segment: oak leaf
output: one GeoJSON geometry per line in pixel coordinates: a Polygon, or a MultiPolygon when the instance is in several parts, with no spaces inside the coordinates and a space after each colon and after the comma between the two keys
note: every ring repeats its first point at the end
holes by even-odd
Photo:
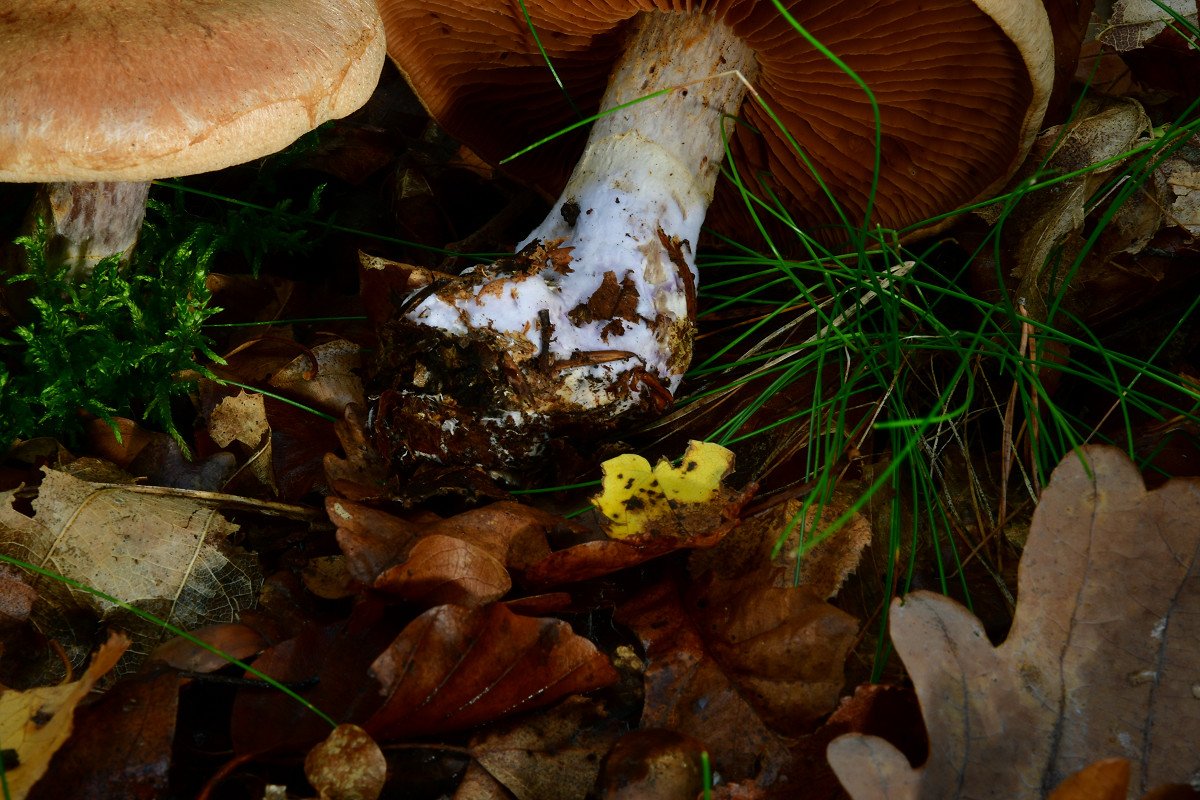
{"type": "Polygon", "coordinates": [[[784,589],[757,582],[763,575],[756,573],[747,580],[717,581],[710,576],[685,594],[674,580],[659,581],[619,608],[615,619],[634,630],[643,643],[647,662],[642,727],[667,728],[700,737],[711,752],[715,768],[730,782],[757,776],[762,782],[772,783],[789,761],[785,737],[811,729],[818,718],[834,709],[842,683],[845,657],[855,638],[856,622],[803,587],[784,589]]]}
{"type": "Polygon", "coordinates": [[[1055,471],[1036,511],[1020,566],[1018,603],[1009,638],[997,648],[990,644],[979,621],[959,604],[934,593],[916,592],[892,604],[891,636],[914,682],[929,736],[929,759],[916,770],[893,746],[875,737],[848,735],[833,741],[827,753],[834,770],[853,798],[945,798],[966,797],[1041,798],[1067,777],[1101,758],[1120,757],[1133,761],[1132,797],[1165,783],[1185,783],[1200,772],[1200,707],[1195,696],[1200,666],[1200,481],[1178,478],[1148,493],[1136,468],[1118,449],[1091,445],[1066,458],[1055,471]]]}

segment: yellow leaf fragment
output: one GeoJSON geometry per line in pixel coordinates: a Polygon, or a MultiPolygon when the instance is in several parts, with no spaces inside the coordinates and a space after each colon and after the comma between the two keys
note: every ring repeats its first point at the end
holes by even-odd
{"type": "Polygon", "coordinates": [[[608,521],[608,533],[611,538],[624,539],[643,535],[653,528],[671,528],[654,524],[679,515],[689,506],[696,506],[711,502],[719,496],[722,479],[734,469],[734,453],[719,445],[691,440],[679,466],[672,466],[665,458],[652,468],[646,458],[633,454],[625,454],[603,462],[602,492],[592,500],[608,521]]]}
{"type": "Polygon", "coordinates": [[[54,754],[66,741],[72,732],[74,711],[77,705],[103,676],[110,671],[128,647],[130,640],[118,634],[111,637],[98,651],[80,680],[65,684],[35,688],[24,691],[7,690],[0,694],[0,741],[7,750],[14,751],[16,766],[8,768],[5,774],[7,796],[15,799],[24,798],[45,773],[54,754]]]}

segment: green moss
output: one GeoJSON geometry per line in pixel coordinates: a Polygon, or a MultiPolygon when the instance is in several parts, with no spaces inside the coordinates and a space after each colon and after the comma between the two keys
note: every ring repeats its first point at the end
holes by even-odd
{"type": "MultiPolygon", "coordinates": [[[[193,382],[184,377],[210,374],[196,362],[197,354],[219,362],[201,326],[217,309],[209,307],[210,295],[206,285],[208,266],[219,245],[210,226],[199,226],[182,238],[166,233],[170,226],[160,222],[147,222],[131,264],[123,268],[116,256],[99,263],[91,276],[77,285],[67,277],[67,267],[48,264],[44,256],[47,233],[42,227],[33,235],[17,239],[27,255],[26,271],[7,280],[10,285],[31,295],[27,319],[0,341],[0,446],[7,446],[15,439],[47,434],[70,441],[79,431],[81,410],[110,421],[117,415],[137,417],[183,441],[172,415],[172,399],[189,391],[193,382]]],[[[161,216],[161,208],[151,204],[151,217],[161,216]]]]}

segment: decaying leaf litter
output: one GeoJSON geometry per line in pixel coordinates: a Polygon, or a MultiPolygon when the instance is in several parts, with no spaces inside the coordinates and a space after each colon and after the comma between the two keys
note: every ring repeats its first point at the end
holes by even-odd
{"type": "MultiPolygon", "coordinates": [[[[213,796],[699,797],[705,786],[724,797],[1194,796],[1197,730],[1194,614],[1197,486],[1188,476],[1196,427],[1185,417],[1138,418],[1124,443],[1144,472],[1113,448],[1072,449],[1053,473],[1030,454],[1040,430],[1021,414],[938,463],[961,543],[976,549],[949,582],[935,564],[948,548],[888,540],[888,528],[913,508],[879,495],[855,505],[897,455],[877,433],[834,460],[836,492],[815,487],[803,463],[826,420],[791,416],[813,384],[793,385],[755,405],[761,375],[640,431],[552,443],[529,470],[530,485],[595,484],[532,496],[468,463],[482,445],[468,441],[453,460],[397,470],[403,438],[379,435],[377,352],[394,341],[384,327],[412,279],[367,258],[358,299],[350,274],[359,252],[403,258],[409,270],[443,274],[462,258],[391,249],[359,234],[328,234],[304,257],[266,258],[263,278],[213,275],[222,321],[283,323],[221,332],[216,363],[190,398],[199,421],[186,446],[126,419],[87,421],[74,442],[20,441],[5,460],[1,523],[7,555],[82,584],[17,570],[1,575],[4,700],[14,705],[11,749],[44,778],[6,770],[12,795],[213,796]],[[790,419],[727,450],[684,449],[721,415],[747,411],[743,431],[790,419]],[[887,595],[890,585],[892,657],[874,641],[887,595]],[[905,587],[884,583],[888,560],[914,562],[905,587]],[[997,465],[1006,465],[1008,508],[995,518],[997,465]],[[140,610],[185,631],[223,656],[137,615],[140,610]],[[972,603],[978,618],[959,604],[917,586],[947,590],[972,603]],[[44,709],[46,690],[70,698],[61,712],[44,709]],[[838,529],[816,546],[806,539],[836,520],[838,529]],[[105,644],[114,629],[131,635],[133,646],[105,644]],[[273,677],[321,712],[261,681],[273,677]],[[94,683],[106,689],[74,707],[94,683]]],[[[1196,64],[1194,50],[1137,3],[1123,3],[1086,39],[1078,77],[1094,87],[1043,131],[1018,177],[1067,175],[1050,189],[961,217],[940,235],[959,243],[998,230],[963,278],[979,291],[1020,293],[1032,368],[1048,377],[1043,409],[1065,408],[1078,355],[1035,327],[1067,309],[1085,330],[1112,331],[1122,342],[1188,283],[1195,252],[1195,140],[1139,167],[1130,199],[1108,214],[1106,200],[1130,184],[1129,167],[1189,98],[1146,59],[1196,64]]],[[[276,190],[305,192],[318,180],[342,230],[382,230],[435,246],[501,250],[526,232],[536,200],[433,128],[389,72],[365,111],[322,132],[305,154],[278,173],[276,190]]],[[[1190,328],[1174,329],[1169,368],[1195,387],[1190,328]]],[[[617,282],[576,317],[628,315],[629,293],[617,282]]],[[[1068,4],[1048,5],[1058,45],[1081,37],[1068,4]]],[[[700,318],[695,361],[728,342],[728,333],[700,318]]],[[[248,170],[197,179],[194,185],[231,193],[251,182],[248,170]]],[[[868,431],[881,406],[865,395],[840,425],[868,431]]],[[[1088,424],[1111,434],[1112,411],[1088,424]]],[[[568,253],[538,255],[569,269],[568,253]]],[[[1194,7],[1170,7],[1194,22],[1194,7]]]]}

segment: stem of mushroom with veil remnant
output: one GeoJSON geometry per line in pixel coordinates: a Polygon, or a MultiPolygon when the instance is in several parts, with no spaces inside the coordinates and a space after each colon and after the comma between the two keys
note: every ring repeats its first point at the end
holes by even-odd
{"type": "MultiPolygon", "coordinates": [[[[737,111],[757,67],[751,50],[723,24],[707,14],[675,15],[651,12],[638,15],[624,53],[613,71],[584,152],[548,217],[521,243],[517,257],[471,269],[427,293],[404,313],[407,321],[492,352],[494,369],[504,378],[491,383],[474,419],[480,424],[507,427],[563,415],[591,414],[598,423],[637,409],[660,410],[669,404],[691,359],[696,286],[694,250],[724,154],[723,126],[737,111]]],[[[441,406],[440,419],[474,400],[455,396],[449,379],[418,382],[441,406]]],[[[420,375],[437,374],[438,366],[430,362],[420,375]]]]}

